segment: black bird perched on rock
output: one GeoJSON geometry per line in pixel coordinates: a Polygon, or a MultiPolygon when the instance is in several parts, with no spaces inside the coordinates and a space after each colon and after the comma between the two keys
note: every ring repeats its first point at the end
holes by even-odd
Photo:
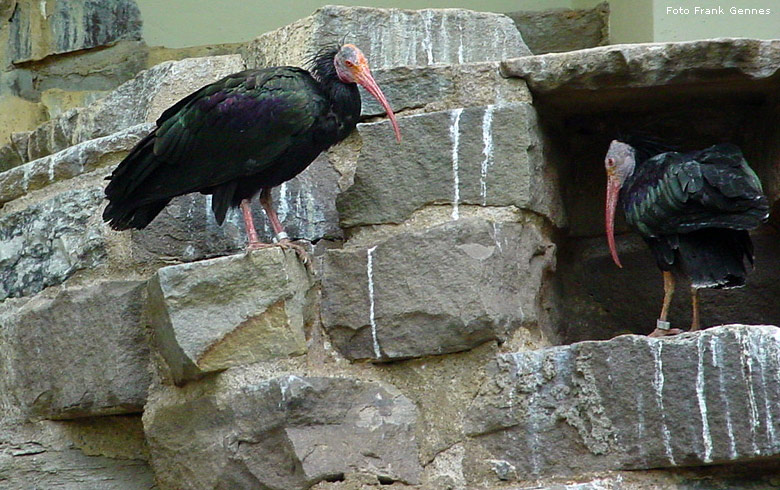
{"type": "Polygon", "coordinates": [[[660,318],[651,336],[661,336],[680,333],[680,329],[670,329],[667,315],[674,288],[673,270],[678,270],[690,277],[693,315],[691,331],[699,329],[698,288],[730,288],[744,286],[746,273],[744,259],[753,264],[753,246],[748,232],[769,218],[769,206],[758,177],[746,162],[739,148],[731,144],[721,144],[690,153],[668,152],[653,155],[615,139],[611,144],[605,159],[605,165],[608,178],[606,198],[606,232],[611,255],[616,264],[621,267],[614,242],[614,215],[619,202],[628,223],[638,232],[649,246],[663,275],[665,293],[660,318]]]}
{"type": "Polygon", "coordinates": [[[285,66],[242,71],[228,76],[189,95],[165,111],[157,121],[157,128],[137,144],[111,175],[105,193],[109,202],[102,216],[114,230],[141,229],[148,225],[174,197],[194,192],[212,195],[212,208],[218,223],[222,225],[229,207],[241,207],[248,237],[248,249],[270,246],[259,241],[251,216],[250,199],[260,191],[260,200],[279,242],[291,246],[272,205],[270,189],[301,173],[320,153],[348,136],[355,128],[360,116],[361,102],[357,84],[361,85],[380,102],[390,118],[397,140],[401,140],[400,130],[387,100],[371,74],[366,58],[355,45],[325,47],[313,58],[311,73],[300,68],[285,66]]]}

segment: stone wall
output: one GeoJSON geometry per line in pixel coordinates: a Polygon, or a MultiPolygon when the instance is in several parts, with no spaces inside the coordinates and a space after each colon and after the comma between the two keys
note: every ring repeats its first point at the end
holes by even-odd
{"type": "MultiPolygon", "coordinates": [[[[636,281],[651,268],[618,272],[642,294],[629,303],[608,267],[598,200],[587,197],[599,184],[606,133],[638,119],[662,113],[692,94],[715,98],[713,132],[737,128],[726,116],[753,110],[777,119],[778,43],[739,40],[633,47],[619,46],[533,57],[509,17],[458,10],[411,11],[326,7],[290,26],[262,36],[230,54],[165,62],[143,71],[84,107],[74,107],[15,140],[20,158],[0,174],[0,484],[3,488],[130,489],[272,488],[367,489],[383,485],[413,488],[613,489],[768,488],[778,484],[776,460],[780,451],[780,339],[772,276],[773,225],[757,234],[759,279],[742,296],[717,296],[738,305],[733,320],[757,325],[725,326],[664,340],[618,335],[623,330],[648,332],[655,310],[656,283],[636,281]],[[356,133],[318,158],[302,175],[274,190],[279,213],[290,234],[308,247],[312,266],[304,266],[294,252],[274,248],[245,254],[244,230],[237,211],[217,227],[204,195],[177,197],[146,230],[117,233],[101,221],[103,178],[152,127],[160,112],[192,90],[232,72],[289,58],[300,60],[308,48],[341,38],[341,32],[371,33],[356,40],[375,64],[375,75],[396,111],[404,140],[399,146],[379,108],[367,100],[356,133]],[[613,312],[602,305],[627,302],[613,312]]],[[[739,141],[758,144],[751,156],[773,199],[777,201],[776,145],[763,137],[777,132],[755,123],[739,141]]],[[[620,235],[624,259],[641,256],[627,236],[620,235]]],[[[704,310],[704,323],[714,326],[715,310],[704,310]]]]}

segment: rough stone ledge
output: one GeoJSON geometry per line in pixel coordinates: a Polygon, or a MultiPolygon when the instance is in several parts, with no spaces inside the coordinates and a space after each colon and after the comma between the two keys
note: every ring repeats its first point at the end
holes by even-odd
{"type": "Polygon", "coordinates": [[[535,351],[501,354],[488,370],[488,379],[466,414],[466,430],[501,467],[512,468],[520,475],[548,476],[617,469],[643,469],[750,461],[780,456],[780,416],[775,412],[780,400],[780,329],[773,326],[728,325],[663,340],[631,335],[600,342],[590,341],[535,351]]]}
{"type": "Polygon", "coordinates": [[[715,39],[670,43],[624,44],[506,60],[501,63],[502,73],[506,76],[524,78],[534,93],[544,94],[561,90],[587,90],[650,87],[662,85],[686,85],[708,83],[718,80],[745,79],[749,80],[764,79],[775,76],[780,69],[780,40],[768,40],[719,38],[715,39]]]}
{"type": "Polygon", "coordinates": [[[271,248],[250,253],[161,268],[149,282],[149,309],[156,347],[167,365],[163,372],[168,371],[176,384],[182,384],[211,372],[220,371],[236,365],[301,355],[306,352],[304,325],[310,321],[311,293],[314,282],[293,251],[271,248]]]}
{"type": "Polygon", "coordinates": [[[203,489],[212,488],[248,489],[265,488],[306,489],[320,481],[343,479],[345,474],[360,473],[408,484],[418,484],[421,473],[415,432],[418,421],[418,411],[414,404],[391,385],[342,377],[311,377],[288,374],[268,379],[246,379],[247,374],[233,376],[238,367],[219,374],[214,381],[194,390],[180,390],[170,387],[158,387],[153,390],[143,418],[153,466],[161,490],[203,489]]]}
{"type": "MultiPolygon", "coordinates": [[[[527,480],[517,485],[502,488],[514,490],[691,490],[695,489],[708,490],[722,489],[726,490],[763,490],[777,487],[778,481],[775,470],[770,464],[743,465],[736,467],[702,467],[669,471],[627,471],[591,472],[573,477],[563,477],[527,480]]],[[[513,469],[508,468],[507,478],[513,469]]],[[[526,475],[518,475],[522,478],[526,475]]]]}
{"type": "Polygon", "coordinates": [[[12,200],[20,197],[32,191],[40,189],[58,181],[66,180],[108,164],[115,163],[110,156],[130,151],[134,145],[154,128],[153,123],[144,123],[126,129],[111,135],[87,141],[77,145],[69,147],[52,155],[46,156],[6,171],[0,174],[0,206],[12,200]]]}
{"type": "Polygon", "coordinates": [[[51,489],[68,490],[98,489],[103,490],[149,490],[154,487],[154,476],[148,464],[148,450],[145,443],[140,415],[105,416],[65,421],[42,421],[31,423],[6,417],[6,410],[0,417],[0,486],[5,490],[51,489]]]}

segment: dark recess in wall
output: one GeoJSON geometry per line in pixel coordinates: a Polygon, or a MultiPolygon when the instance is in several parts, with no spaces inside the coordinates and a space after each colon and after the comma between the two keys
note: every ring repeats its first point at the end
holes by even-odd
{"type": "MultiPolygon", "coordinates": [[[[723,142],[732,142],[741,147],[749,163],[759,175],[776,211],[768,223],[752,233],[757,263],[744,288],[731,290],[701,290],[702,323],[705,327],[729,323],[776,324],[780,319],[780,259],[780,210],[776,169],[780,160],[780,76],[758,82],[720,83],[636,89],[561,92],[534,97],[546,135],[549,157],[559,169],[569,228],[560,234],[556,289],[559,314],[557,335],[562,343],[593,339],[607,339],[623,333],[648,333],[654,328],[663,297],[662,278],[648,249],[640,237],[628,229],[620,212],[616,223],[617,245],[624,268],[620,269],[612,262],[607,247],[604,228],[605,175],[603,160],[610,141],[620,134],[637,131],[656,136],[685,152],[723,142]]],[[[688,329],[690,325],[690,296],[687,282],[678,281],[670,315],[672,326],[688,329]]]]}

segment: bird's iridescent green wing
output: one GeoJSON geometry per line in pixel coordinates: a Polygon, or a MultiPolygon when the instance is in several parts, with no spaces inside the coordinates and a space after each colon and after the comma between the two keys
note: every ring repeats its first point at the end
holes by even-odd
{"type": "Polygon", "coordinates": [[[626,193],[624,208],[628,222],[646,236],[682,233],[704,228],[717,227],[736,229],[753,229],[768,217],[768,202],[762,191],[759,179],[746,162],[740,150],[735,145],[721,144],[700,151],[684,154],[671,152],[658,155],[644,162],[641,167],[643,175],[633,181],[630,191],[626,193]]]}

